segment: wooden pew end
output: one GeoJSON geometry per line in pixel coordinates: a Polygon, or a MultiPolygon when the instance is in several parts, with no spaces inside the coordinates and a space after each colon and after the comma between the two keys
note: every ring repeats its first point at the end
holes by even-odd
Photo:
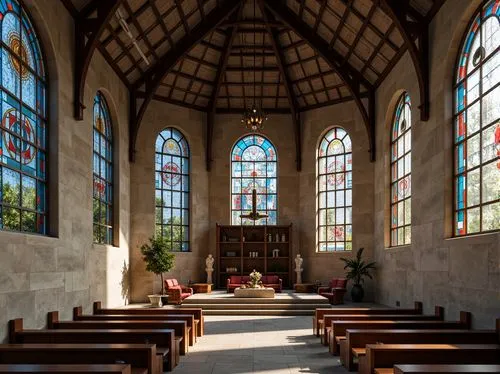
{"type": "Polygon", "coordinates": [[[54,329],[54,325],[58,322],[59,322],[59,312],[57,311],[52,311],[47,313],[47,327],[50,329],[54,329]]]}
{"type": "Polygon", "coordinates": [[[445,312],[444,307],[436,305],[435,308],[435,316],[439,317],[439,320],[444,320],[444,314],[445,312]]]}
{"type": "Polygon", "coordinates": [[[471,313],[469,312],[464,311],[460,311],[460,322],[465,323],[468,329],[472,328],[471,327],[472,319],[471,313]]]}
{"type": "Polygon", "coordinates": [[[77,318],[83,315],[83,308],[82,306],[78,306],[73,308],[73,320],[75,321],[79,319],[77,318]]]}
{"type": "Polygon", "coordinates": [[[93,314],[98,314],[100,309],[102,309],[102,302],[100,301],[95,301],[93,304],[93,314]]]}
{"type": "Polygon", "coordinates": [[[9,341],[12,345],[13,344],[17,343],[17,333],[23,331],[23,319],[21,318],[17,318],[19,319],[14,319],[9,321],[9,341]]]}

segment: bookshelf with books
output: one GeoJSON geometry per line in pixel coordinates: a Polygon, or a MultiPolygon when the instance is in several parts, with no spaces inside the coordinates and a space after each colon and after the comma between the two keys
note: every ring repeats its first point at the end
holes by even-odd
{"type": "Polygon", "coordinates": [[[254,269],[265,275],[278,275],[283,281],[283,288],[292,288],[292,249],[291,225],[283,226],[255,226],[217,225],[217,255],[216,280],[218,288],[225,288],[227,279],[231,275],[247,275],[254,269]]]}

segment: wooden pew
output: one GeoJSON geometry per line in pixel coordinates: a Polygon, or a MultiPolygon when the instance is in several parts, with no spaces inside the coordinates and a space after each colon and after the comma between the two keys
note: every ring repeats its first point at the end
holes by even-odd
{"type": "Polygon", "coordinates": [[[470,329],[471,325],[471,316],[469,312],[460,311],[460,321],[379,321],[375,320],[355,321],[332,321],[330,335],[330,352],[336,356],[339,352],[339,341],[346,339],[346,329],[353,329],[367,330],[374,329],[444,329],[470,329]]]}
{"type": "Polygon", "coordinates": [[[150,374],[156,374],[161,373],[161,367],[156,350],[156,344],[0,344],[0,364],[94,364],[114,364],[117,362],[123,362],[132,366],[139,374],[145,370],[150,374]]]}
{"type": "Polygon", "coordinates": [[[366,346],[366,356],[362,357],[359,362],[359,374],[373,374],[379,369],[386,369],[378,372],[393,373],[393,366],[396,364],[500,364],[500,344],[389,344],[370,344],[366,346]]]}
{"type": "Polygon", "coordinates": [[[131,370],[131,366],[127,364],[90,364],[86,365],[82,364],[54,364],[50,365],[30,364],[0,364],[0,373],[20,373],[24,374],[33,373],[41,373],[45,374],[58,373],[67,373],[82,374],[86,373],[103,374],[142,374],[147,373],[147,370],[137,369],[133,371],[131,370]]]}
{"type": "Polygon", "coordinates": [[[451,364],[445,365],[440,365],[438,364],[434,365],[424,364],[419,365],[394,365],[394,374],[413,374],[436,373],[448,374],[457,373],[472,373],[479,374],[500,373],[500,365],[475,364],[473,365],[469,364],[455,365],[451,364]]]}
{"type": "Polygon", "coordinates": [[[198,323],[197,336],[200,337],[204,335],[204,321],[203,310],[200,308],[134,308],[112,309],[103,309],[101,301],[96,301],[93,305],[93,313],[97,315],[98,314],[111,315],[121,314],[132,315],[165,315],[188,314],[192,314],[195,319],[195,323],[198,323]]]}
{"type": "Polygon", "coordinates": [[[391,344],[404,344],[413,343],[418,344],[427,343],[442,344],[446,343],[479,344],[496,344],[500,343],[497,332],[493,330],[443,330],[435,329],[413,330],[373,330],[347,329],[346,334],[346,339],[340,342],[340,354],[341,360],[346,368],[350,371],[354,371],[358,367],[354,363],[354,359],[355,355],[359,358],[366,355],[365,345],[370,344],[382,343],[391,344]]]}
{"type": "Polygon", "coordinates": [[[65,330],[78,329],[172,329],[175,333],[175,348],[179,353],[181,355],[185,355],[188,349],[188,335],[186,321],[161,321],[139,320],[130,321],[126,320],[110,321],[59,321],[59,313],[56,311],[52,311],[47,313],[47,325],[49,329],[67,329],[65,330]]]}
{"type": "Polygon", "coordinates": [[[367,314],[353,315],[343,315],[327,314],[323,316],[323,320],[319,323],[322,330],[321,341],[324,345],[328,345],[329,341],[329,332],[331,329],[331,325],[332,321],[337,320],[339,321],[346,320],[356,321],[361,320],[389,320],[426,321],[424,320],[430,321],[434,320],[441,321],[444,319],[444,307],[436,306],[434,315],[427,315],[417,314],[413,315],[409,314],[405,315],[371,315],[367,314]]]}
{"type": "Polygon", "coordinates": [[[76,321],[82,320],[83,321],[94,321],[117,320],[152,320],[167,321],[176,320],[185,321],[188,327],[189,339],[189,346],[193,346],[196,340],[196,330],[198,326],[192,314],[159,315],[128,315],[124,314],[116,315],[108,315],[104,314],[100,315],[84,315],[82,307],[78,306],[73,308],[73,320],[76,321]]]}
{"type": "Polygon", "coordinates": [[[334,314],[338,315],[347,314],[353,315],[354,314],[364,314],[377,315],[392,314],[390,315],[399,314],[423,314],[423,304],[420,302],[415,302],[415,305],[413,309],[383,308],[317,308],[314,315],[313,320],[313,334],[319,337],[321,329],[320,328],[320,322],[325,314],[334,314]]]}
{"type": "Polygon", "coordinates": [[[155,352],[159,358],[160,366],[169,371],[173,370],[178,362],[178,355],[175,349],[175,332],[171,329],[146,329],[142,330],[138,329],[125,329],[119,330],[109,329],[65,330],[61,329],[55,330],[27,330],[23,329],[23,319],[16,319],[9,321],[9,339],[11,344],[110,344],[131,344],[152,343],[156,345],[155,352]],[[167,362],[165,366],[165,358],[167,362]]]}

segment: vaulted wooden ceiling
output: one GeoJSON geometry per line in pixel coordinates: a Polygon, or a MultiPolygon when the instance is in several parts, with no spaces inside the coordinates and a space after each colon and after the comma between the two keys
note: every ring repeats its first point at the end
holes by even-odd
{"type": "Polygon", "coordinates": [[[77,66],[77,86],[75,90],[75,115],[81,118],[84,79],[92,47],[98,49],[131,91],[131,125],[132,149],[143,114],[151,100],[159,100],[204,111],[210,114],[241,112],[255,100],[268,112],[291,113],[298,126],[295,136],[300,137],[300,112],[323,106],[354,100],[362,112],[368,132],[373,136],[372,120],[374,92],[403,54],[409,50],[419,78],[422,119],[428,117],[428,94],[427,37],[428,24],[445,0],[105,0],[61,0],[77,19],[77,62],[82,59],[81,66],[77,66]],[[128,37],[116,14],[122,14],[133,38],[128,37]],[[144,53],[148,63],[141,57],[138,48],[144,53]]]}

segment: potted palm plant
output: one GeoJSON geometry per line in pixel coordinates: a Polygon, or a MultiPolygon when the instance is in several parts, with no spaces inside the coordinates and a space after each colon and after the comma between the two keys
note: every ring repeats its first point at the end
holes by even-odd
{"type": "Polygon", "coordinates": [[[346,274],[346,278],[354,281],[354,284],[351,290],[351,295],[352,301],[357,302],[362,302],[364,295],[364,290],[362,286],[365,277],[372,279],[372,275],[369,273],[373,270],[376,269],[375,262],[370,262],[366,263],[362,258],[364,248],[360,248],[357,253],[355,258],[340,258],[345,264],[344,269],[348,270],[346,274]]]}
{"type": "Polygon", "coordinates": [[[146,264],[146,270],[153,273],[161,278],[161,294],[148,295],[152,306],[156,307],[160,307],[168,302],[168,296],[165,295],[163,273],[168,272],[174,267],[175,256],[171,251],[171,243],[160,236],[156,237],[149,238],[149,243],[144,244],[140,249],[146,264]]]}

